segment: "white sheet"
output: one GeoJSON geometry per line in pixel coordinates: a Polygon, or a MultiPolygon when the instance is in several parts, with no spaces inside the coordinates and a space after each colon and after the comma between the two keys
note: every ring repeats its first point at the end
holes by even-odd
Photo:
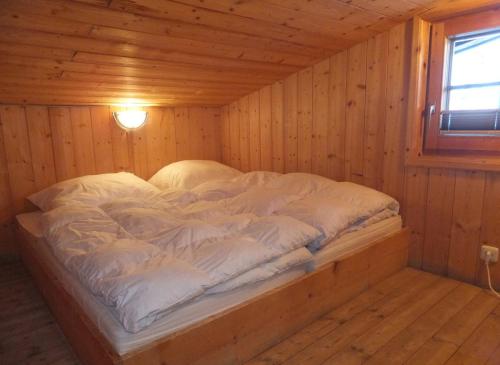
{"type": "Polygon", "coordinates": [[[334,260],[337,260],[355,251],[361,250],[365,247],[376,241],[381,239],[401,230],[402,226],[402,221],[401,216],[398,215],[387,218],[355,231],[347,233],[341,237],[326,243],[323,248],[314,254],[313,262],[315,269],[334,260]]]}
{"type": "MultiPolygon", "coordinates": [[[[38,242],[35,246],[37,256],[53,268],[55,273],[65,288],[76,300],[94,323],[108,340],[118,354],[122,355],[144,346],[154,340],[160,338],[211,316],[229,309],[265,292],[283,285],[303,275],[312,269],[310,264],[295,267],[279,275],[261,282],[218,294],[205,296],[178,309],[170,315],[160,319],[144,330],[134,334],[127,332],[114,316],[112,311],[94,296],[70,273],[62,266],[54,256],[45,241],[40,223],[40,212],[17,215],[18,223],[38,242]]],[[[397,216],[379,222],[354,232],[348,233],[340,238],[327,243],[324,248],[314,255],[314,265],[318,267],[339,258],[363,247],[375,241],[398,231],[401,227],[401,218],[397,216]]]]}

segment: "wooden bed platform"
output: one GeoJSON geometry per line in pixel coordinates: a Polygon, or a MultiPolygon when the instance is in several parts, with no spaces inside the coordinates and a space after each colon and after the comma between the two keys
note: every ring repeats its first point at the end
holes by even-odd
{"type": "Polygon", "coordinates": [[[368,247],[340,258],[317,269],[313,272],[237,306],[145,346],[138,350],[122,356],[117,355],[112,348],[73,298],[67,293],[50,268],[36,257],[29,236],[21,229],[16,230],[23,260],[63,331],[83,364],[164,365],[209,365],[242,364],[280,341],[404,267],[407,263],[409,233],[407,228],[384,239],[374,242],[368,247]]]}

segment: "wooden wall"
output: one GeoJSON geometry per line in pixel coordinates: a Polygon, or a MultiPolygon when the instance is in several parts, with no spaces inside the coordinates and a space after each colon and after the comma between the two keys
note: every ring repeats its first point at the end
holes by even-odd
{"type": "MultiPolygon", "coordinates": [[[[302,171],[315,173],[339,180],[347,180],[366,185],[390,194],[400,201],[405,221],[412,231],[410,264],[415,267],[474,283],[486,284],[484,265],[478,258],[480,245],[486,242],[500,248],[500,174],[446,169],[404,167],[404,160],[407,87],[408,83],[411,25],[402,24],[385,33],[381,34],[272,85],[246,96],[222,109],[223,162],[245,171],[258,169],[282,172],[302,171]]],[[[492,270],[496,286],[500,288],[500,264],[494,264],[492,270]]]]}
{"type": "Polygon", "coordinates": [[[0,105],[0,222],[1,226],[0,239],[0,252],[12,251],[12,218],[17,213],[30,209],[25,197],[58,181],[83,175],[119,171],[130,171],[143,178],[147,179],[163,166],[173,161],[185,159],[208,159],[221,160],[220,140],[220,108],[191,107],[173,108],[148,107],[149,117],[146,125],[137,131],[127,132],[117,126],[111,114],[113,107],[100,106],[96,107],[17,106],[9,105],[0,105]]]}

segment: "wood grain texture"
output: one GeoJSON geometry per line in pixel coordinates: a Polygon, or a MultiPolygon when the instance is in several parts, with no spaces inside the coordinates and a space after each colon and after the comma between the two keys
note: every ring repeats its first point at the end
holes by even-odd
{"type": "MultiPolygon", "coordinates": [[[[390,339],[385,334],[382,345],[366,363],[371,364],[402,364],[417,365],[428,364],[439,365],[466,360],[473,364],[481,363],[491,365],[498,363],[498,337],[493,329],[497,331],[499,303],[493,296],[468,284],[458,284],[448,294],[440,299],[436,296],[437,303],[424,313],[414,322],[399,331],[398,335],[390,339]]],[[[354,298],[339,306],[251,360],[246,365],[288,364],[303,353],[321,352],[321,344],[326,342],[323,338],[342,340],[342,335],[350,334],[347,343],[354,343],[356,331],[365,328],[369,330],[376,325],[380,333],[387,333],[395,316],[403,312],[404,307],[428,293],[430,284],[435,285],[443,279],[407,268],[375,285],[354,298]],[[387,316],[385,321],[376,321],[375,317],[381,311],[387,316]]],[[[7,365],[26,363],[72,365],[80,364],[66,340],[59,330],[49,310],[44,304],[26,270],[18,262],[0,266],[1,281],[0,293],[9,315],[0,322],[0,333],[5,335],[0,340],[3,345],[2,360],[7,365]]],[[[332,348],[330,353],[334,356],[336,349],[332,348]]]]}
{"type": "Polygon", "coordinates": [[[408,68],[410,65],[410,33],[408,24],[401,24],[391,29],[388,33],[389,41],[389,48],[387,70],[387,87],[385,107],[386,115],[384,145],[383,180],[382,187],[382,191],[396,198],[404,206],[403,194],[404,190],[404,160],[402,151],[404,147],[405,126],[404,122],[406,117],[408,76],[408,68]]]}
{"type": "Polygon", "coordinates": [[[347,74],[347,50],[330,58],[329,102],[329,119],[327,127],[327,134],[328,146],[327,153],[328,161],[327,176],[337,180],[345,180],[345,130],[346,106],[347,74]]]}
{"type": "Polygon", "coordinates": [[[311,361],[314,356],[313,351],[318,350],[317,354],[322,353],[322,345],[333,339],[330,343],[334,345],[334,341],[340,339],[340,335],[331,336],[329,335],[338,329],[346,335],[346,331],[340,328],[343,324],[349,321],[354,321],[359,323],[359,319],[354,318],[363,316],[366,321],[367,317],[363,313],[381,301],[402,293],[401,289],[413,279],[417,277],[417,272],[412,269],[405,269],[398,274],[378,284],[374,287],[365,291],[354,299],[335,309],[290,337],[259,355],[247,364],[254,365],[277,364],[288,363],[288,361],[297,363],[301,358],[311,361]]]}
{"type": "Polygon", "coordinates": [[[409,264],[414,267],[422,267],[426,221],[428,185],[429,181],[429,171],[425,168],[412,168],[408,167],[405,172],[405,211],[403,212],[407,222],[412,222],[410,226],[410,245],[409,264]]]}
{"type": "Polygon", "coordinates": [[[379,107],[385,102],[387,93],[387,73],[388,65],[387,60],[389,56],[389,37],[388,33],[383,33],[367,41],[366,86],[364,125],[364,138],[363,175],[365,184],[381,191],[383,183],[381,176],[377,173],[383,168],[384,154],[384,147],[378,142],[385,139],[385,127],[386,109],[379,107]]]}
{"type": "Polygon", "coordinates": [[[90,109],[87,107],[75,107],[70,109],[70,114],[71,126],[73,137],[73,144],[76,167],[76,176],[95,174],[96,170],[95,163],[94,146],[92,132],[92,125],[90,113],[90,109]]]}
{"type": "Polygon", "coordinates": [[[29,140],[29,144],[31,148],[31,152],[34,176],[36,189],[39,190],[56,182],[56,176],[54,160],[53,144],[48,109],[41,106],[30,106],[25,109],[28,126],[29,140]]]}
{"type": "Polygon", "coordinates": [[[425,237],[423,247],[423,262],[422,267],[426,270],[440,274],[446,274],[448,269],[448,259],[450,247],[451,233],[453,218],[454,192],[455,190],[455,171],[442,169],[430,169],[427,198],[427,209],[425,217],[425,237]]]}
{"type": "MultiPolygon", "coordinates": [[[[405,223],[411,230],[411,238],[409,262],[412,266],[478,284],[485,285],[485,272],[483,263],[477,260],[479,247],[483,242],[500,248],[500,236],[498,214],[500,207],[500,179],[498,173],[476,173],[443,168],[404,167],[404,158],[406,142],[409,72],[413,57],[420,53],[410,49],[413,23],[399,25],[364,42],[313,65],[312,70],[312,102],[310,100],[310,79],[307,68],[273,85],[271,100],[273,111],[284,118],[273,121],[273,136],[283,137],[283,145],[279,139],[273,138],[273,156],[283,156],[284,164],[276,163],[271,169],[279,172],[310,171],[338,180],[349,180],[383,191],[399,200],[405,223]],[[329,77],[328,87],[325,92],[325,77],[329,77]],[[307,114],[312,103],[312,115],[307,114]],[[322,138],[325,133],[327,141],[325,145],[322,138]]],[[[500,287],[500,264],[492,264],[491,268],[495,285],[500,287]]],[[[260,104],[269,103],[265,95],[261,93],[260,104]]],[[[231,128],[235,125],[231,119],[231,128]]]]}
{"type": "Polygon", "coordinates": [[[229,104],[221,108],[221,116],[222,132],[221,136],[222,150],[222,161],[224,164],[231,165],[231,153],[230,140],[231,136],[230,131],[230,109],[229,104]]]}
{"type": "Polygon", "coordinates": [[[11,194],[11,200],[16,211],[22,210],[26,208],[26,203],[23,197],[32,193],[36,190],[32,158],[29,140],[28,125],[24,108],[16,106],[3,106],[0,110],[0,116],[4,140],[4,144],[7,167],[10,182],[11,194]]]}
{"type": "Polygon", "coordinates": [[[225,0],[221,1],[85,0],[3,1],[0,17],[0,52],[3,60],[0,69],[0,101],[7,104],[86,105],[107,105],[134,101],[154,105],[186,106],[191,105],[224,105],[313,64],[320,60],[385,31],[415,14],[422,13],[434,18],[447,14],[464,12],[479,6],[495,7],[494,0],[459,1],[437,0],[306,1],[263,0],[243,1],[225,0]]]}
{"type": "Polygon", "coordinates": [[[284,107],[284,124],[285,144],[284,148],[285,160],[285,172],[293,172],[298,170],[298,126],[297,122],[298,106],[298,74],[294,74],[284,80],[284,99],[283,103],[284,107]]]}
{"type": "Polygon", "coordinates": [[[313,89],[312,68],[308,68],[298,72],[297,101],[297,122],[298,144],[297,157],[298,155],[298,170],[304,172],[311,172],[312,135],[313,123],[312,117],[313,89]]]}
{"type": "Polygon", "coordinates": [[[206,107],[173,108],[155,107],[147,108],[149,119],[144,127],[136,131],[128,132],[118,127],[113,119],[111,112],[119,107],[94,106],[90,107],[79,106],[73,107],[27,106],[6,105],[0,107],[0,194],[1,200],[0,211],[0,253],[12,250],[11,229],[12,218],[16,214],[30,208],[25,201],[27,196],[56,182],[83,175],[120,171],[132,172],[143,178],[147,179],[166,164],[182,159],[206,159],[221,160],[220,108],[206,107]]]}
{"type": "MultiPolygon", "coordinates": [[[[249,169],[253,171],[261,169],[261,137],[260,114],[260,98],[259,91],[252,93],[249,97],[249,105],[248,120],[249,126],[248,130],[249,138],[249,169]]],[[[266,128],[261,128],[264,130],[266,128]]]]}
{"type": "Polygon", "coordinates": [[[239,105],[238,109],[239,113],[239,128],[240,132],[239,136],[240,158],[240,167],[241,171],[248,172],[250,169],[250,128],[249,121],[250,123],[249,106],[249,96],[246,96],[239,100],[239,105]]]}
{"type": "Polygon", "coordinates": [[[282,80],[273,84],[272,87],[271,101],[272,131],[272,170],[283,173],[285,169],[285,154],[284,145],[285,141],[284,128],[284,94],[283,90],[284,84],[282,80]]]}
{"type": "Polygon", "coordinates": [[[451,237],[448,261],[448,273],[450,277],[469,282],[474,283],[479,263],[480,237],[485,187],[485,173],[478,171],[457,171],[455,183],[455,191],[453,211],[453,224],[451,232],[451,237]]]}
{"type": "Polygon", "coordinates": [[[230,140],[228,144],[230,151],[230,165],[240,170],[241,165],[240,144],[240,132],[239,111],[239,107],[237,101],[229,105],[230,133],[230,140]]]}
{"type": "Polygon", "coordinates": [[[256,131],[260,134],[260,149],[259,153],[260,159],[260,169],[262,170],[269,171],[273,169],[273,146],[272,123],[272,86],[267,86],[259,91],[259,107],[260,129],[256,131]]]}
{"type": "Polygon", "coordinates": [[[36,288],[25,267],[19,262],[0,264],[1,285],[0,292],[2,307],[8,315],[1,314],[0,329],[0,338],[1,348],[0,355],[3,365],[30,364],[48,365],[52,364],[69,365],[81,365],[68,343],[36,288]]]}
{"type": "MultiPolygon", "coordinates": [[[[2,242],[12,242],[14,239],[12,223],[12,212],[14,208],[12,201],[12,192],[10,184],[9,173],[6,152],[4,146],[4,137],[2,128],[0,128],[0,233],[3,238],[2,242]]],[[[15,249],[14,245],[1,244],[3,248],[2,251],[7,255],[11,255],[15,254],[15,249]]]]}
{"type": "Polygon", "coordinates": [[[291,365],[306,364],[310,365],[331,364],[411,365],[476,364],[498,364],[498,319],[499,303],[493,296],[474,286],[407,268],[368,289],[350,301],[334,309],[298,332],[249,361],[246,365],[291,365]]]}
{"type": "Polygon", "coordinates": [[[330,69],[330,60],[327,59],[313,66],[313,85],[312,128],[312,150],[311,154],[312,158],[311,166],[312,172],[326,177],[328,169],[327,158],[328,133],[329,107],[329,91],[330,69]]]}
{"type": "Polygon", "coordinates": [[[97,156],[95,163],[96,173],[104,173],[108,171],[114,171],[115,169],[113,155],[112,132],[110,111],[109,107],[101,106],[90,108],[92,127],[93,140],[94,146],[94,155],[97,156]]]}
{"type": "MultiPolygon", "coordinates": [[[[481,234],[479,243],[500,247],[499,241],[500,233],[500,210],[500,174],[491,172],[486,174],[485,189],[483,196],[484,197],[481,227],[481,234]]],[[[481,262],[478,263],[477,277],[479,282],[483,285],[487,285],[487,279],[485,265],[481,262]]],[[[498,284],[498,279],[500,276],[500,263],[496,263],[491,266],[491,272],[494,282],[498,284]]]]}
{"type": "Polygon", "coordinates": [[[346,94],[347,108],[346,112],[345,161],[345,173],[346,179],[355,182],[363,182],[363,176],[364,153],[365,117],[366,91],[366,81],[367,43],[363,42],[353,47],[348,50],[347,90],[346,94]]]}

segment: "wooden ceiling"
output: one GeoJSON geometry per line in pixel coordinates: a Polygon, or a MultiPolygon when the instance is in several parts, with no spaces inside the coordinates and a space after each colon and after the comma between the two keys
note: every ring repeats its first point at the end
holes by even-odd
{"type": "Polygon", "coordinates": [[[466,11],[479,3],[489,5],[498,4],[498,0],[442,0],[437,2],[432,0],[79,0],[0,0],[0,102],[38,104],[111,104],[131,102],[161,105],[223,105],[275,81],[349,46],[385,30],[417,13],[438,17],[449,11],[466,11]]]}

